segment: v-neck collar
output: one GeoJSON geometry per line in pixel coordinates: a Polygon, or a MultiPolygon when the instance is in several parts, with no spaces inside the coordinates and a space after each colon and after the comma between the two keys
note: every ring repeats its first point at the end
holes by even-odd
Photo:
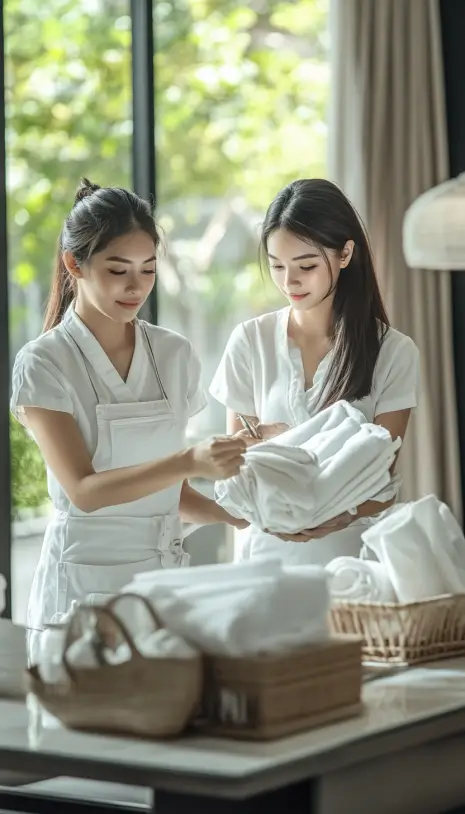
{"type": "Polygon", "coordinates": [[[135,345],[130,367],[126,381],[123,380],[106,353],[96,338],[76,313],[72,305],[67,311],[63,320],[63,325],[70,334],[86,358],[91,364],[96,372],[118,401],[137,402],[137,385],[140,380],[141,358],[143,354],[141,331],[138,320],[135,320],[135,345]]]}
{"type": "Polygon", "coordinates": [[[288,334],[288,330],[291,308],[287,307],[280,312],[278,346],[282,349],[290,375],[290,386],[288,392],[289,405],[296,424],[305,422],[315,411],[321,395],[321,388],[334,350],[330,349],[320,362],[314,375],[312,387],[305,389],[305,375],[301,350],[288,334]]]}
{"type": "Polygon", "coordinates": [[[301,350],[295,341],[289,335],[289,324],[291,311],[290,307],[283,309],[281,325],[282,334],[282,347],[286,349],[290,361],[295,371],[299,376],[303,392],[308,393],[321,385],[327,370],[333,351],[331,348],[320,361],[313,376],[313,381],[311,387],[305,388],[305,374],[302,354],[301,350]]]}

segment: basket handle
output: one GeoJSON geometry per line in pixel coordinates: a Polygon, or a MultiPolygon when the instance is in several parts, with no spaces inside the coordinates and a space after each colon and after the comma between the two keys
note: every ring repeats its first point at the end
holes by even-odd
{"type": "MultiPolygon", "coordinates": [[[[143,659],[143,658],[136,646],[132,636],[126,626],[110,607],[106,606],[98,606],[86,604],[82,604],[77,608],[70,621],[66,631],[65,644],[62,659],[63,664],[68,675],[72,681],[75,677],[75,670],[69,662],[68,657],[68,653],[72,640],[73,633],[77,618],[86,613],[92,613],[99,617],[103,616],[110,620],[123,637],[130,650],[132,659],[143,659]]],[[[91,640],[94,652],[100,666],[108,665],[107,661],[96,637],[91,640]]]]}
{"type": "Polygon", "coordinates": [[[118,594],[110,599],[108,603],[106,603],[104,607],[113,610],[122,598],[129,598],[137,600],[143,604],[147,610],[153,622],[156,629],[163,629],[165,626],[157,614],[152,604],[145,596],[135,593],[130,592],[126,593],[118,594]]]}

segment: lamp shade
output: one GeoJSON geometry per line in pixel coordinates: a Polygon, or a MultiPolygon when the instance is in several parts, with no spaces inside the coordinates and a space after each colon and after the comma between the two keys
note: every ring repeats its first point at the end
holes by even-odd
{"type": "Polygon", "coordinates": [[[465,172],[456,178],[433,188],[417,198],[407,211],[404,219],[403,232],[403,246],[406,263],[413,268],[448,270],[465,270],[465,172]]]}

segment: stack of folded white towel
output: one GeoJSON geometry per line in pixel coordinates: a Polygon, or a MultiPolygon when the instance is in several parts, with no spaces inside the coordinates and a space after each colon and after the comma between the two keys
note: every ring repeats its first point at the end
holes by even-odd
{"type": "MultiPolygon", "coordinates": [[[[121,620],[133,638],[139,652],[148,658],[190,658],[199,653],[237,657],[287,651],[326,640],[329,636],[328,613],[330,603],[327,572],[319,567],[283,567],[280,560],[264,559],[246,563],[163,570],[140,574],[123,590],[112,610],[121,620]],[[153,619],[144,604],[133,593],[145,597],[151,604],[163,628],[155,630],[153,619]]],[[[67,660],[73,667],[96,668],[102,655],[109,664],[119,664],[132,658],[127,643],[119,643],[115,650],[108,648],[98,655],[95,649],[94,627],[90,615],[87,627],[67,651],[67,660]]],[[[66,680],[66,672],[62,662],[66,628],[56,628],[43,634],[39,668],[43,681],[54,683],[66,680]]]]}
{"type": "Polygon", "coordinates": [[[412,602],[448,594],[465,593],[465,536],[449,508],[434,495],[430,495],[417,501],[400,505],[386,512],[380,520],[362,533],[366,556],[369,552],[376,557],[377,561],[347,557],[342,557],[332,561],[326,567],[330,580],[330,591],[333,600],[348,600],[376,602],[412,602]]]}
{"type": "Polygon", "coordinates": [[[393,440],[386,428],[368,423],[364,415],[348,403],[341,400],[305,422],[270,441],[258,444],[246,452],[244,465],[237,476],[215,483],[216,501],[235,517],[244,518],[256,527],[282,533],[293,533],[319,525],[346,511],[355,512],[357,506],[370,499],[386,502],[396,494],[399,482],[392,478],[389,471],[400,445],[400,439],[393,440]]]}
{"type": "MultiPolygon", "coordinates": [[[[280,560],[263,559],[244,563],[158,571],[137,575],[132,583],[125,588],[124,592],[142,594],[150,600],[159,618],[169,631],[182,637],[203,653],[232,656],[240,656],[287,650],[326,639],[329,635],[327,617],[329,606],[328,578],[324,569],[314,566],[297,568],[283,567],[280,560]]],[[[140,630],[140,618],[131,622],[140,630]]]]}

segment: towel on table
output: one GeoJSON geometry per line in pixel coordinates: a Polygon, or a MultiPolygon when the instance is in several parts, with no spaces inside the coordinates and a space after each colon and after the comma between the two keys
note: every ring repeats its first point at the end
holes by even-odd
{"type": "MultiPolygon", "coordinates": [[[[329,635],[327,618],[329,606],[328,577],[323,568],[311,567],[287,574],[283,569],[267,576],[250,574],[234,581],[210,581],[179,585],[152,582],[151,592],[147,593],[142,580],[140,585],[165,627],[205,653],[232,656],[252,655],[258,653],[283,651],[326,639],[329,635]]],[[[134,627],[134,620],[122,617],[130,629],[134,627]]],[[[118,614],[124,613],[119,603],[118,614]]],[[[133,590],[137,591],[137,584],[133,583],[133,590]]]]}

